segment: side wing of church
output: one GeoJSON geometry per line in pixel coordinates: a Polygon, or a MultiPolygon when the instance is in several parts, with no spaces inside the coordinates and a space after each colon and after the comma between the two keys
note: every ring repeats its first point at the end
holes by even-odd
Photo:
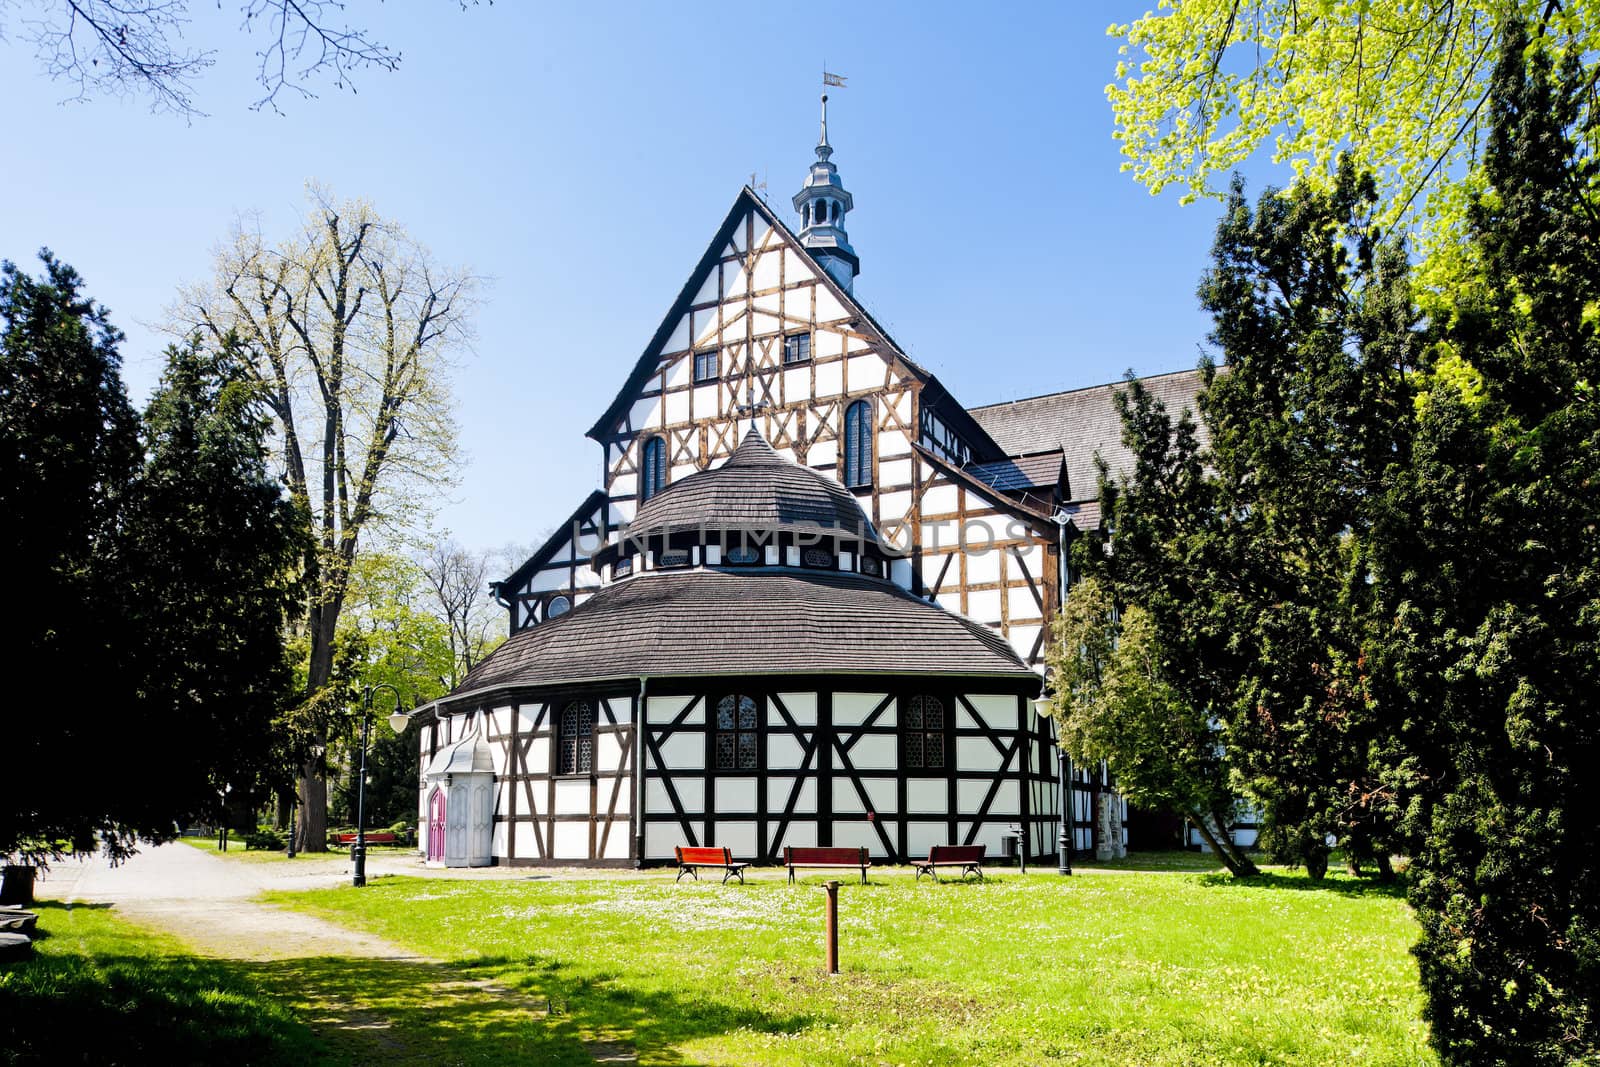
{"type": "MultiPolygon", "coordinates": [[[[797,233],[748,187],[742,190],[625,382],[588,433],[604,451],[605,480],[523,566],[493,587],[509,618],[511,638],[434,707],[423,740],[420,811],[430,858],[446,863],[643,864],[671,859],[675,845],[729,845],[739,857],[773,863],[786,845],[865,845],[878,859],[903,862],[939,843],[1000,845],[1014,826],[1031,856],[1055,851],[1062,807],[1052,727],[1034,712],[1048,622],[1062,598],[1061,549],[1071,536],[1098,523],[1092,455],[1116,448],[1120,432],[1108,387],[968,410],[904,353],[852,294],[859,263],[844,226],[853,202],[832,161],[825,114],[817,158],[793,204],[803,224],[797,233]]],[[[1121,849],[1123,805],[1093,770],[1073,776],[1072,847],[1121,849]]],[[[1152,379],[1174,410],[1193,401],[1195,374],[1152,379]]]]}

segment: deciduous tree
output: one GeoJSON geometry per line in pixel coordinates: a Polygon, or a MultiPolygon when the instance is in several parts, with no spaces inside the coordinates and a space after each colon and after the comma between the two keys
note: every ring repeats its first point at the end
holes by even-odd
{"type": "MultiPolygon", "coordinates": [[[[172,315],[176,329],[221,337],[235,334],[274,417],[286,485],[311,520],[314,546],[308,555],[306,706],[317,720],[314,732],[330,731],[339,712],[320,696],[333,676],[335,637],[363,533],[412,525],[427,517],[427,499],[454,476],[455,434],[448,388],[449,361],[468,341],[475,280],[468,272],[441,268],[404,230],[361,201],[339,201],[314,188],[299,235],[277,246],[245,227],[218,254],[213,283],[185,292],[172,315]]],[[[301,829],[309,849],[325,848],[326,784],[309,761],[300,786],[301,829]]]]}

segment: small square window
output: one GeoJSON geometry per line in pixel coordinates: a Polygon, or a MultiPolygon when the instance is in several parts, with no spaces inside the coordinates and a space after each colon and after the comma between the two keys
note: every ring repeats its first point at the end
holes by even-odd
{"type": "Polygon", "coordinates": [[[698,383],[715,380],[719,375],[719,351],[713,350],[694,352],[694,381],[698,383]]]}
{"type": "Polygon", "coordinates": [[[790,364],[801,363],[809,361],[811,357],[811,338],[809,334],[798,334],[789,336],[784,339],[784,364],[790,364]]]}

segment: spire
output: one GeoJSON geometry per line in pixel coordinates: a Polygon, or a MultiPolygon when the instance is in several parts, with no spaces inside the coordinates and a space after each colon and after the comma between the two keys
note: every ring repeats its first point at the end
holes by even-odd
{"type": "MultiPolygon", "coordinates": [[[[794,207],[801,215],[800,241],[837,282],[848,291],[852,291],[854,278],[859,272],[859,260],[849,242],[844,222],[845,216],[853,207],[853,198],[843,185],[836,166],[831,160],[833,149],[828,139],[827,124],[828,95],[821,95],[821,124],[815,162],[811,164],[807,178],[802,188],[793,198],[794,207]]],[[[841,80],[829,84],[843,84],[841,80]]]]}

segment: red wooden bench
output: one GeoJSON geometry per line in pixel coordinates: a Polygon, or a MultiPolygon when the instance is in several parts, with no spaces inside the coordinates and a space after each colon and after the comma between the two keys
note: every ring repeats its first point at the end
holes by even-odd
{"type": "Polygon", "coordinates": [[[925,873],[938,881],[937,868],[942,867],[959,867],[963,878],[975,874],[980,881],[984,878],[981,866],[986,854],[986,845],[932,845],[927,860],[913,861],[918,881],[925,873]]]}
{"type": "Polygon", "coordinates": [[[784,850],[784,861],[788,871],[788,879],[791,884],[795,881],[796,868],[815,869],[829,869],[844,868],[860,870],[862,884],[867,884],[867,870],[872,864],[866,847],[794,847],[786,846],[784,850]]]}
{"type": "MultiPolygon", "coordinates": [[[[365,833],[365,843],[369,845],[374,844],[394,844],[397,840],[397,835],[389,831],[374,831],[365,833]]],[[[358,836],[355,832],[330,834],[331,843],[335,845],[349,845],[357,842],[358,836]]]]}
{"type": "Polygon", "coordinates": [[[702,867],[716,868],[724,871],[722,885],[731,877],[737,877],[744,884],[743,870],[750,865],[746,862],[735,862],[728,847],[692,847],[676,846],[675,855],[679,868],[676,882],[689,873],[698,882],[698,869],[702,867]]]}

